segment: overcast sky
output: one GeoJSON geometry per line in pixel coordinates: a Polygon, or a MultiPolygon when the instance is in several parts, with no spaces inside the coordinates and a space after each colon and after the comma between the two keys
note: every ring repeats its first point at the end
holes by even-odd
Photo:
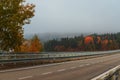
{"type": "Polygon", "coordinates": [[[27,2],[32,3],[34,3],[36,6],[35,11],[35,15],[31,20],[31,24],[27,25],[24,26],[25,32],[25,34],[32,33],[52,33],[56,32],[61,33],[65,32],[66,33],[83,33],[96,32],[100,33],[105,32],[105,33],[110,32],[119,32],[120,30],[120,0],[27,0],[27,2]]]}

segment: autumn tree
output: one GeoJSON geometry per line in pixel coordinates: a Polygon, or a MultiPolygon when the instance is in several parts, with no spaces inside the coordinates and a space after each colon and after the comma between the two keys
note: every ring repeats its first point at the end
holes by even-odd
{"type": "Polygon", "coordinates": [[[23,36],[23,28],[22,26],[26,24],[29,24],[30,22],[30,17],[31,19],[34,15],[34,7],[36,7],[32,4],[27,4],[23,3],[26,1],[24,0],[0,0],[0,47],[2,50],[6,50],[8,51],[10,49],[20,48],[18,47],[22,44],[23,36]]]}
{"type": "Polygon", "coordinates": [[[29,51],[32,52],[41,52],[43,49],[42,44],[39,39],[37,35],[33,35],[35,36],[32,38],[30,47],[29,51]]]}
{"type": "Polygon", "coordinates": [[[21,46],[20,47],[20,52],[30,52],[29,49],[30,49],[31,41],[32,40],[24,40],[21,46]]]}

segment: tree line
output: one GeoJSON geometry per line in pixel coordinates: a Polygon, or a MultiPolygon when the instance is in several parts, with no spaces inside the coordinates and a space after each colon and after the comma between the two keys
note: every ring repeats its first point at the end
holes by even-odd
{"type": "Polygon", "coordinates": [[[68,51],[98,51],[111,50],[120,49],[120,31],[119,33],[115,33],[99,34],[93,34],[86,36],[80,35],[82,36],[76,36],[72,38],[67,38],[69,37],[63,38],[59,39],[61,40],[56,39],[50,40],[44,43],[44,50],[47,51],[54,51],[61,52],[65,51],[63,52],[68,51]]]}

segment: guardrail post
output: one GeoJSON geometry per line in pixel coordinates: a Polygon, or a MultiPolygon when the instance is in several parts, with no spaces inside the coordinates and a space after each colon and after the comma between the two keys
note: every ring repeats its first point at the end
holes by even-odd
{"type": "Polygon", "coordinates": [[[120,80],[120,71],[118,71],[118,80],[120,80]]]}
{"type": "Polygon", "coordinates": [[[14,59],[17,59],[17,55],[15,53],[14,55],[14,59]]]}
{"type": "Polygon", "coordinates": [[[53,57],[54,62],[56,58],[55,59],[55,54],[53,57]]]}
{"type": "Polygon", "coordinates": [[[48,59],[50,57],[49,53],[48,55],[48,59]]]}
{"type": "Polygon", "coordinates": [[[114,74],[111,79],[112,80],[119,80],[117,78],[117,74],[114,74]]]}

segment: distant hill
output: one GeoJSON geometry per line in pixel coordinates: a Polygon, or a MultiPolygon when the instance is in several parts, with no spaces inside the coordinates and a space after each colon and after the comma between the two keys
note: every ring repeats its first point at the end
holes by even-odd
{"type": "MultiPolygon", "coordinates": [[[[69,37],[68,38],[82,35],[82,34],[82,33],[39,33],[37,34],[41,41],[44,42],[49,41],[47,40],[57,39],[58,40],[65,37],[69,37]]],[[[23,36],[25,37],[23,38],[30,39],[35,35],[33,34],[27,34],[23,36]]],[[[84,34],[83,34],[84,36],[89,34],[90,33],[86,33],[84,34]]]]}

